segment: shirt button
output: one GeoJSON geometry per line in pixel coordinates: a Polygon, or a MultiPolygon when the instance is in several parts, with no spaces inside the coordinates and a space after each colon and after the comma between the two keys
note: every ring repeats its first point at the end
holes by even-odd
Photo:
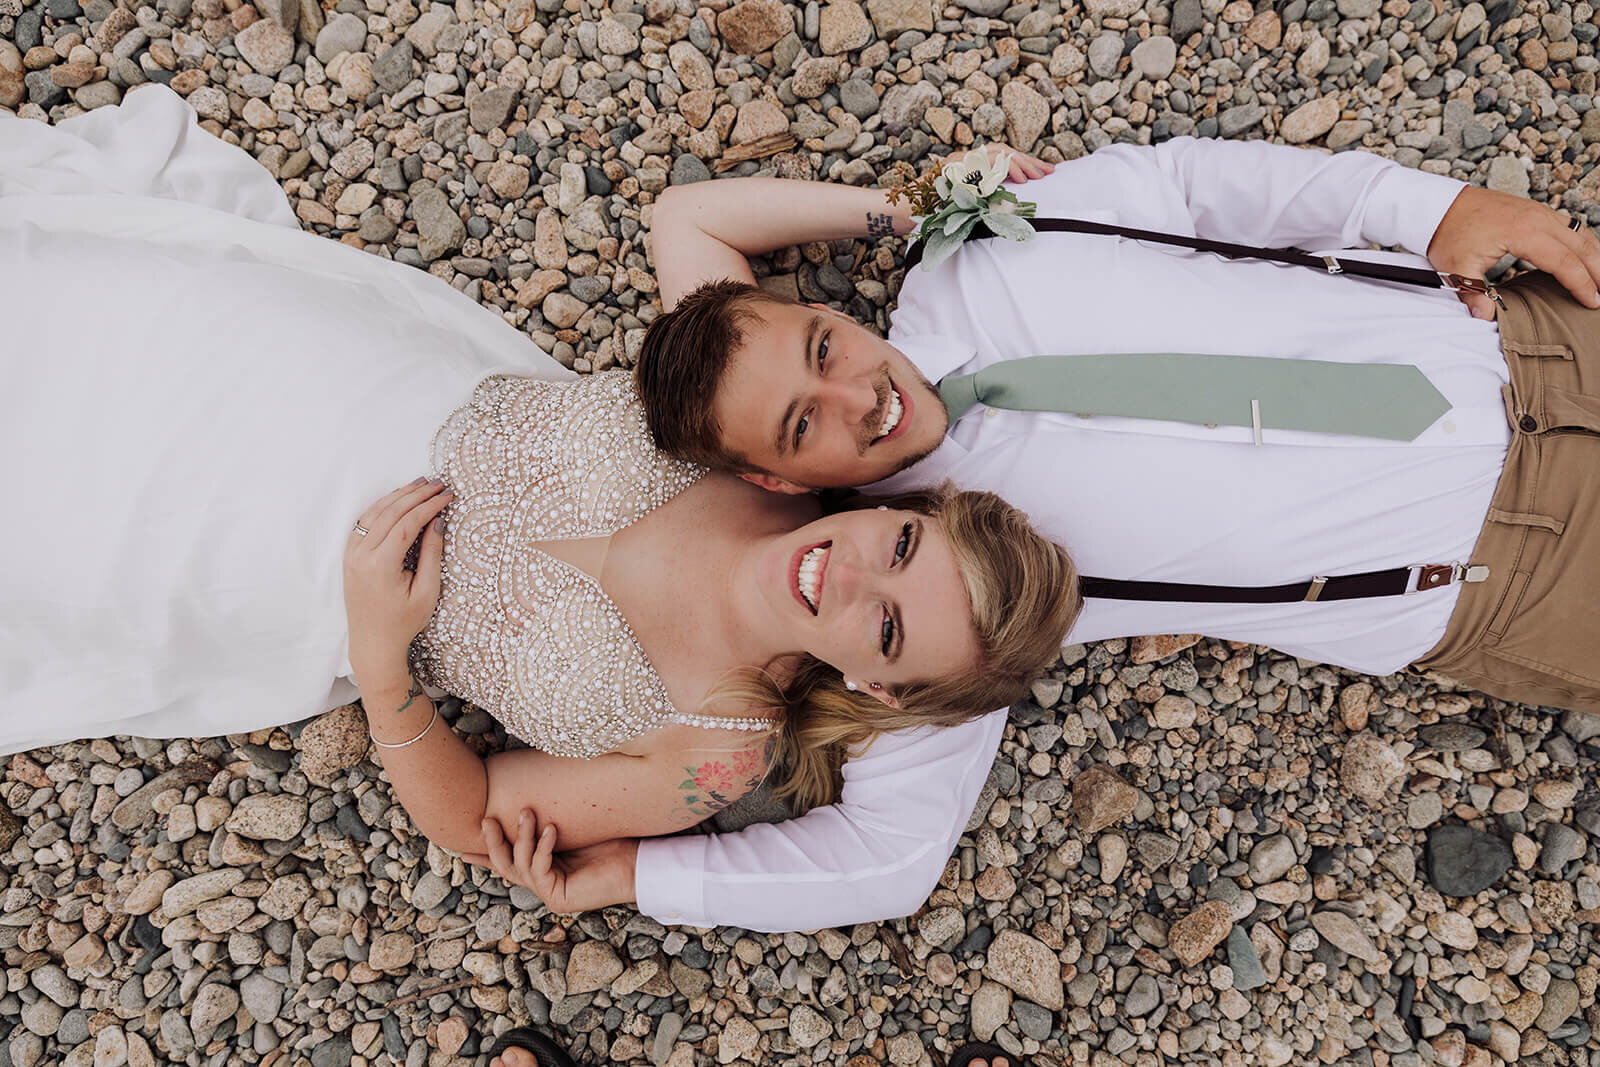
{"type": "Polygon", "coordinates": [[[1526,414],[1520,417],[1519,424],[1520,428],[1525,432],[1532,433],[1538,429],[1538,422],[1536,418],[1526,414]]]}
{"type": "Polygon", "coordinates": [[[990,418],[995,417],[999,412],[993,408],[986,408],[985,413],[985,417],[990,418]]]}

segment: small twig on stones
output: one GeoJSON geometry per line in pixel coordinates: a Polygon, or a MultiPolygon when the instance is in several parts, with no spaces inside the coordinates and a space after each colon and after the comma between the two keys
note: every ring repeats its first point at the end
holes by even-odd
{"type": "Polygon", "coordinates": [[[479,981],[475,978],[470,978],[429,987],[390,1001],[387,1007],[392,1009],[431,997],[436,994],[466,988],[479,986],[479,981]]]}

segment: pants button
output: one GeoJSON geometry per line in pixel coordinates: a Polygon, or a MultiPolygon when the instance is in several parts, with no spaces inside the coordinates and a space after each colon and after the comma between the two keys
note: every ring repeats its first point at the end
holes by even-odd
{"type": "Polygon", "coordinates": [[[1532,415],[1522,415],[1519,421],[1520,428],[1525,432],[1532,433],[1538,429],[1538,422],[1532,415]]]}

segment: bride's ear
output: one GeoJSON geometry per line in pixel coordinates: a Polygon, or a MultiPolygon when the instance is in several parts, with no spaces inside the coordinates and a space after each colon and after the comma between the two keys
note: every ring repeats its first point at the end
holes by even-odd
{"type": "Polygon", "coordinates": [[[790,495],[797,495],[811,492],[810,488],[774,475],[761,472],[741,472],[738,477],[765,490],[790,495]]]}

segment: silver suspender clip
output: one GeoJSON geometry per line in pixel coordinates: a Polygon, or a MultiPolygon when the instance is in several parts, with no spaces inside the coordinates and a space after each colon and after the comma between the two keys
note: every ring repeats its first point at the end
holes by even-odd
{"type": "Polygon", "coordinates": [[[1324,263],[1328,273],[1331,275],[1343,274],[1344,270],[1342,264],[1334,257],[1330,255],[1324,255],[1320,257],[1324,263]]]}
{"type": "Polygon", "coordinates": [[[1487,295],[1501,308],[1505,308],[1504,302],[1494,287],[1482,279],[1473,279],[1459,274],[1444,272],[1437,272],[1442,287],[1457,293],[1466,292],[1487,295]]]}
{"type": "Polygon", "coordinates": [[[1487,565],[1451,563],[1452,564],[1426,565],[1419,565],[1413,568],[1417,573],[1417,578],[1413,587],[1407,590],[1405,595],[1445,587],[1453,582],[1472,583],[1482,583],[1490,577],[1490,569],[1487,565]]]}

